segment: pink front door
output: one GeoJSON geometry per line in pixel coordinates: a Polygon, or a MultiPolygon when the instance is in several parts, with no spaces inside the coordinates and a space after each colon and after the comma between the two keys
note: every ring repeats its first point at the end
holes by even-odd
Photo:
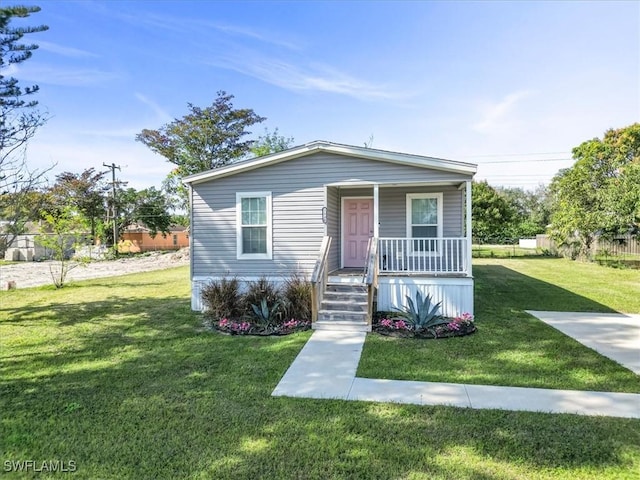
{"type": "Polygon", "coordinates": [[[343,264],[344,268],[351,267],[363,268],[366,261],[367,250],[369,238],[373,236],[373,198],[344,198],[343,221],[343,264]]]}

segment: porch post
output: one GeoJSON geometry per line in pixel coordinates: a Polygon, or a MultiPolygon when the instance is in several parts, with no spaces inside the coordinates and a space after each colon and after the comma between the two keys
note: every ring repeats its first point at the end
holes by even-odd
{"type": "Polygon", "coordinates": [[[328,224],[326,216],[327,216],[328,204],[328,189],[327,185],[324,185],[324,196],[322,214],[323,218],[321,219],[323,220],[324,236],[328,236],[328,224]]]}
{"type": "Polygon", "coordinates": [[[465,192],[466,200],[465,204],[466,204],[466,233],[467,253],[466,251],[467,259],[467,276],[470,277],[472,276],[472,184],[471,180],[465,181],[466,185],[465,192]]]}
{"type": "Polygon", "coordinates": [[[373,237],[377,239],[379,236],[379,184],[375,183],[373,186],[373,237]]]}

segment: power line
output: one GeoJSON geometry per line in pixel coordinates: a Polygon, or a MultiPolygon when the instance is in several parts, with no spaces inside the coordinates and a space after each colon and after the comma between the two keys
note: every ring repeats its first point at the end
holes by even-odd
{"type": "Polygon", "coordinates": [[[521,163],[530,162],[534,163],[543,162],[553,162],[570,161],[574,160],[571,158],[558,158],[554,159],[537,159],[515,160],[506,160],[492,161],[482,162],[478,165],[494,164],[511,163],[521,163]]]}
{"type": "Polygon", "coordinates": [[[520,153],[498,154],[493,154],[471,155],[463,155],[458,158],[472,158],[495,157],[502,157],[525,156],[550,155],[564,155],[570,153],[566,151],[559,152],[550,152],[528,153],[520,153]]]}

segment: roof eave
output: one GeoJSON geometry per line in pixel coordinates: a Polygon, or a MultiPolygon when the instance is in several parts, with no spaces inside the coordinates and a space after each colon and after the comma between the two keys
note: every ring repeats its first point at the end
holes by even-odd
{"type": "Polygon", "coordinates": [[[423,156],[359,147],[338,144],[322,141],[316,141],[297,147],[269,155],[241,162],[224,167],[199,173],[185,177],[182,181],[186,184],[196,184],[215,178],[219,178],[301,157],[320,151],[342,155],[413,166],[418,167],[471,175],[477,173],[477,166],[474,164],[423,156]]]}

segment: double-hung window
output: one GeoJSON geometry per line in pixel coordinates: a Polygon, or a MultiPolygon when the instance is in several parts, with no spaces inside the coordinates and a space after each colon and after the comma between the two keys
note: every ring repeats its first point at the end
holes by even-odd
{"type": "Polygon", "coordinates": [[[272,227],[271,223],[272,197],[271,192],[238,192],[236,196],[237,228],[237,259],[272,259],[272,227]]]}
{"type": "Polygon", "coordinates": [[[442,193],[420,193],[418,194],[407,194],[406,200],[407,204],[407,217],[406,221],[407,225],[407,237],[413,239],[410,243],[412,252],[429,252],[438,253],[438,243],[437,239],[442,237],[442,193]]]}

